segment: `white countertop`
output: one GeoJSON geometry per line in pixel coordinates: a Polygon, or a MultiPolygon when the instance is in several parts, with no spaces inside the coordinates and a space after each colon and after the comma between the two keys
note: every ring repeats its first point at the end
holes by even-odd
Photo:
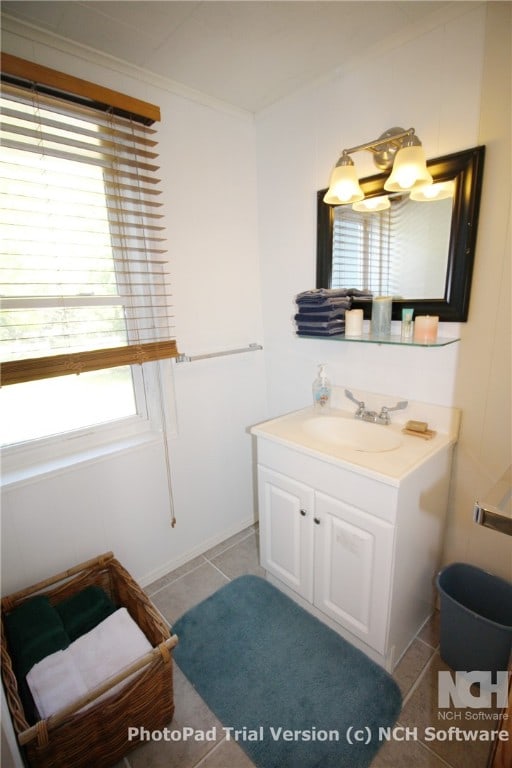
{"type": "MultiPolygon", "coordinates": [[[[431,440],[403,433],[404,421],[383,425],[364,422],[370,428],[377,430],[385,430],[395,436],[399,445],[394,449],[375,452],[361,451],[314,436],[304,425],[313,418],[323,419],[324,415],[313,408],[309,407],[258,424],[250,428],[250,432],[257,437],[266,439],[295,449],[303,453],[377,479],[384,480],[391,485],[398,485],[405,476],[442,449],[457,442],[458,426],[458,416],[452,419],[440,419],[439,424],[445,429],[436,429],[436,424],[428,423],[437,433],[431,440]],[[448,425],[454,424],[455,428],[448,425]]],[[[340,418],[340,430],[344,419],[354,419],[354,412],[337,409],[330,409],[328,416],[340,418]]],[[[448,409],[443,407],[442,410],[458,413],[457,409],[448,409]]]]}

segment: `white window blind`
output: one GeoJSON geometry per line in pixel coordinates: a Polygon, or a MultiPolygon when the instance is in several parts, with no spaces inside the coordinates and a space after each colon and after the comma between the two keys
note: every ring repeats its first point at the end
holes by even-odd
{"type": "Polygon", "coordinates": [[[0,318],[1,382],[7,384],[150,361],[178,355],[172,332],[172,309],[157,176],[155,130],[143,124],[145,116],[120,114],[107,104],[91,105],[89,96],[76,102],[68,93],[61,95],[31,80],[3,74],[0,162],[1,207],[0,290],[2,298],[0,318]]]}

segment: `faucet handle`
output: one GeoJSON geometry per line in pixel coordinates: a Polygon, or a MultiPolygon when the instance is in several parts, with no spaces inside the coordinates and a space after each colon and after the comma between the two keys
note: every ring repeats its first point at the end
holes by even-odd
{"type": "Polygon", "coordinates": [[[347,389],[345,389],[345,396],[353,402],[360,408],[364,408],[365,404],[363,401],[358,401],[352,393],[352,392],[347,389]]]}
{"type": "Polygon", "coordinates": [[[390,422],[389,412],[404,409],[408,406],[408,401],[399,401],[396,405],[392,407],[382,406],[379,417],[385,424],[389,424],[390,422]]]}
{"type": "Polygon", "coordinates": [[[385,414],[391,411],[395,411],[399,410],[404,409],[408,406],[408,401],[399,401],[396,405],[392,407],[388,407],[384,406],[381,409],[381,414],[385,414]]]}

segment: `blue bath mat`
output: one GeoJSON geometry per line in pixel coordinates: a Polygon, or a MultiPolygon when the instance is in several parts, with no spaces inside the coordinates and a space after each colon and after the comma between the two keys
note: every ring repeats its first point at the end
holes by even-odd
{"type": "Polygon", "coordinates": [[[223,731],[219,734],[237,742],[259,768],[368,768],[380,745],[379,729],[394,725],[401,708],[401,694],[395,682],[382,668],[263,579],[253,576],[243,576],[231,582],[182,616],[172,627],[180,641],[173,654],[178,665],[222,723],[223,731]]]}

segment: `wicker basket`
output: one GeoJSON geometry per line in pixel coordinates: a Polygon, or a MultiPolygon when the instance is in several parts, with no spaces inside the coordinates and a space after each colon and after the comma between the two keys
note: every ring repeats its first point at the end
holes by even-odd
{"type": "Polygon", "coordinates": [[[18,740],[30,765],[37,768],[103,768],[114,765],[129,751],[138,745],[138,740],[128,740],[128,727],[136,727],[154,730],[162,729],[171,721],[174,711],[171,649],[177,644],[177,636],[171,636],[168,627],[149,599],[129,574],[109,552],[29,588],[2,599],[1,634],[1,667],[6,696],[18,740]],[[29,726],[21,702],[9,652],[5,641],[4,614],[34,594],[47,594],[52,605],[91,585],[95,585],[104,589],[116,606],[125,607],[155,648],[122,673],[111,678],[93,691],[50,717],[29,726]],[[134,679],[112,695],[108,695],[109,689],[136,672],[134,679]],[[107,696],[82,712],[77,711],[106,692],[107,696]]]}

